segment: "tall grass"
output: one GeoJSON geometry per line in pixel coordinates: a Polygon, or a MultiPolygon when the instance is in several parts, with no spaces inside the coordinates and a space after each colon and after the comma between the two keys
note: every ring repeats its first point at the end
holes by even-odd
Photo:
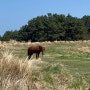
{"type": "Polygon", "coordinates": [[[0,86],[1,90],[30,90],[31,89],[32,81],[31,83],[32,80],[32,76],[31,78],[32,71],[31,67],[28,62],[30,62],[26,60],[24,61],[16,59],[13,55],[11,55],[13,54],[8,51],[7,51],[3,53],[2,54],[2,58],[0,60],[0,86]]]}

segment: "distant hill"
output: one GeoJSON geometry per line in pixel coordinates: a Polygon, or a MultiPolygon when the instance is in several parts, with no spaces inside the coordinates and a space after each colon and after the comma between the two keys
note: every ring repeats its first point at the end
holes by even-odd
{"type": "Polygon", "coordinates": [[[86,15],[81,18],[74,17],[69,14],[66,16],[62,14],[58,15],[59,14],[53,14],[49,13],[46,15],[38,16],[28,21],[28,24],[25,25],[20,28],[20,30],[16,30],[14,31],[10,30],[5,32],[5,34],[1,37],[0,35],[0,40],[5,41],[9,41],[7,40],[13,39],[19,41],[30,41],[34,42],[39,41],[46,41],[65,40],[71,41],[72,40],[85,40],[90,39],[90,16],[86,16],[86,15]]]}

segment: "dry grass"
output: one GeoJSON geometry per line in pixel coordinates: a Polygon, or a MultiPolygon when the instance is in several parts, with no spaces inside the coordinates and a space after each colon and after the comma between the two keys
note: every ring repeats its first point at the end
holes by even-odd
{"type": "Polygon", "coordinates": [[[32,81],[31,83],[32,76],[31,78],[32,71],[31,67],[28,62],[30,62],[26,60],[24,61],[16,59],[14,59],[16,58],[12,55],[13,54],[8,51],[5,52],[1,54],[3,55],[2,58],[0,60],[0,85],[2,89],[0,90],[29,90],[30,87],[31,89],[32,81]]]}

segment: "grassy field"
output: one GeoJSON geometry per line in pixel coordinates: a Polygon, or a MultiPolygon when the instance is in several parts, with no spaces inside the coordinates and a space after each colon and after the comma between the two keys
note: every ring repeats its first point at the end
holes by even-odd
{"type": "Polygon", "coordinates": [[[27,58],[27,49],[32,43],[17,42],[13,41],[14,42],[1,42],[0,47],[0,69],[0,80],[1,90],[83,90],[90,90],[90,41],[59,41],[51,42],[33,43],[36,44],[40,44],[44,46],[46,48],[44,57],[43,58],[40,54],[40,58],[37,60],[35,60],[35,55],[33,55],[32,59],[28,61],[26,58],[27,58]],[[15,84],[5,85],[8,86],[2,85],[5,81],[9,83],[12,82],[15,84]],[[10,85],[14,87],[13,89],[12,88],[10,89],[10,85]],[[15,76],[14,79],[15,78],[13,82],[13,75],[15,76]],[[22,84],[22,88],[20,87],[19,86],[22,84]],[[9,64],[12,67],[8,67],[9,64]],[[19,74],[17,74],[16,70],[17,70],[19,74]],[[8,77],[12,79],[10,79],[8,81],[8,77]],[[19,83],[18,85],[15,83],[19,83]],[[19,88],[17,89],[16,87],[19,87],[19,88]],[[8,63],[5,62],[9,61],[8,62],[8,63]],[[9,68],[13,67],[12,68],[12,69],[9,68]],[[29,66],[31,67],[26,67],[29,66]],[[4,68],[6,67],[7,69],[4,68]],[[4,81],[1,80],[3,79],[4,81]],[[26,84],[26,89],[25,87],[26,84]],[[24,88],[23,86],[24,84],[24,88]],[[16,63],[17,62],[19,63],[16,63]],[[15,65],[12,65],[13,64],[15,65]]]}
{"type": "Polygon", "coordinates": [[[53,62],[57,63],[55,62],[60,62],[66,66],[74,76],[76,73],[80,73],[81,75],[85,76],[88,82],[90,82],[90,42],[68,42],[64,43],[54,44],[47,47],[47,51],[45,56],[45,60],[47,60],[49,62],[53,62]]]}

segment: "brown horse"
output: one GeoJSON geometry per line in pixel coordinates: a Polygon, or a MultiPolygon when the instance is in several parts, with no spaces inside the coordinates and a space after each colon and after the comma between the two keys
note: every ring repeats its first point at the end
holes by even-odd
{"type": "Polygon", "coordinates": [[[39,57],[40,52],[42,52],[42,57],[43,55],[43,53],[45,49],[45,47],[43,47],[40,45],[32,45],[34,46],[30,46],[28,49],[28,58],[29,60],[34,53],[36,54],[36,59],[40,58],[39,57]]]}

